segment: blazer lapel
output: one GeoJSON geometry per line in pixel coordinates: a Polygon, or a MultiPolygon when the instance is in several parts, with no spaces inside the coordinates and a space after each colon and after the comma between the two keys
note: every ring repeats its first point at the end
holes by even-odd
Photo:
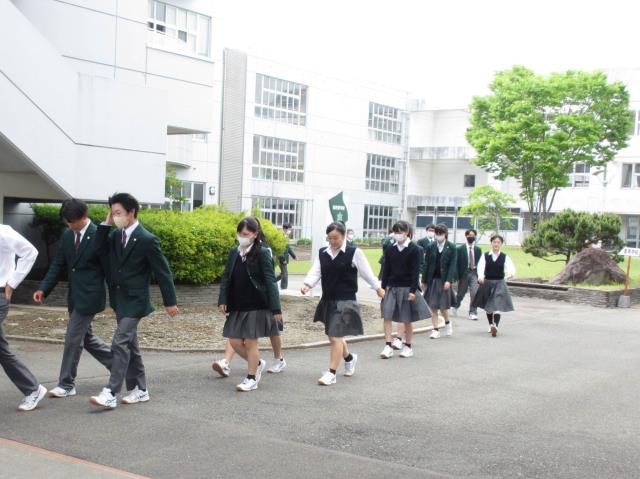
{"type": "Polygon", "coordinates": [[[81,242],[78,249],[75,254],[73,265],[75,266],[86,249],[91,239],[94,235],[96,230],[96,226],[92,223],[91,223],[85,232],[81,242]]]}
{"type": "Polygon", "coordinates": [[[127,259],[136,245],[139,234],[140,233],[141,225],[138,225],[134,230],[131,235],[131,236],[127,241],[127,243],[123,253],[120,259],[120,264],[124,263],[127,259]]]}

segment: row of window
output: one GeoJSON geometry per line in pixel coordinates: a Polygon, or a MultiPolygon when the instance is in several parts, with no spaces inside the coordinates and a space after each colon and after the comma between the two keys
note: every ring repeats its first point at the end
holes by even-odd
{"type": "MultiPolygon", "coordinates": [[[[256,77],[255,100],[255,116],[259,118],[279,121],[299,126],[306,126],[308,86],[298,83],[257,73],[256,77]]],[[[397,108],[370,102],[368,119],[369,137],[375,140],[388,143],[400,144],[402,140],[403,123],[401,111],[397,108]]]]}
{"type": "Polygon", "coordinates": [[[211,18],[186,9],[174,6],[158,0],[148,0],[148,19],[147,23],[148,29],[154,31],[158,36],[154,38],[161,45],[194,54],[210,57],[211,35],[211,18]]]}
{"type": "MultiPolygon", "coordinates": [[[[622,188],[640,188],[640,163],[623,163],[621,166],[622,170],[621,183],[622,188]]],[[[588,187],[590,183],[591,170],[590,166],[584,163],[575,163],[572,172],[569,176],[569,187],[588,187]]]]}

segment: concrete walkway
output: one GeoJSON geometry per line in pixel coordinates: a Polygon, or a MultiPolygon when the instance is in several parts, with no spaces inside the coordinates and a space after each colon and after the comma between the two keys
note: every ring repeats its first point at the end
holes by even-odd
{"type": "MultiPolygon", "coordinates": [[[[81,359],[77,397],[61,400],[45,399],[37,411],[20,414],[15,411],[21,394],[0,374],[0,437],[79,459],[85,463],[0,441],[0,478],[67,477],[100,477],[96,464],[116,469],[108,477],[128,473],[157,478],[385,478],[457,477],[462,478],[582,478],[637,477],[640,470],[640,421],[638,367],[640,360],[640,315],[637,310],[605,310],[560,303],[516,299],[517,312],[505,316],[498,338],[488,336],[485,321],[455,320],[454,337],[432,340],[423,334],[414,340],[415,358],[379,360],[380,341],[352,345],[359,358],[357,374],[351,378],[339,377],[336,386],[320,387],[315,382],[328,363],[327,348],[287,352],[288,369],[278,376],[266,375],[257,391],[239,394],[233,387],[244,375],[244,363],[237,359],[230,379],[217,378],[210,368],[213,355],[193,354],[144,353],[152,401],[102,412],[89,405],[88,396],[97,393],[106,381],[105,371],[87,354],[81,359]]],[[[59,345],[13,342],[14,349],[47,387],[54,387],[62,350],[59,345]]]]}

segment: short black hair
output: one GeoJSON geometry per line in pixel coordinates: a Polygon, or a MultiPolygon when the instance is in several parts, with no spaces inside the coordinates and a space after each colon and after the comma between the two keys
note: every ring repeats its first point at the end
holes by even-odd
{"type": "Polygon", "coordinates": [[[140,205],[137,199],[128,193],[116,193],[112,196],[108,198],[108,203],[110,207],[116,204],[121,204],[124,209],[129,213],[134,210],[134,217],[136,217],[140,209],[140,205]]]}
{"type": "Polygon", "coordinates": [[[468,236],[469,233],[474,233],[475,236],[477,236],[477,231],[474,229],[472,228],[465,231],[465,236],[468,236]]]}
{"type": "Polygon", "coordinates": [[[435,228],[436,233],[439,231],[445,234],[446,236],[448,233],[448,228],[445,223],[440,223],[436,225],[435,228]]]}
{"type": "Polygon", "coordinates": [[[411,228],[410,224],[407,221],[401,220],[395,223],[392,228],[393,232],[397,233],[404,232],[409,233],[409,232],[411,228]]]}
{"type": "Polygon", "coordinates": [[[435,231],[436,225],[432,223],[431,223],[427,225],[425,229],[427,230],[432,229],[434,229],[435,231]]]}
{"type": "Polygon", "coordinates": [[[490,241],[493,242],[495,238],[496,239],[500,239],[502,244],[504,244],[504,239],[501,235],[497,234],[495,234],[491,236],[490,241]]]}
{"type": "Polygon", "coordinates": [[[328,234],[333,231],[337,231],[343,236],[344,236],[346,232],[345,224],[341,221],[336,221],[338,222],[333,222],[327,226],[326,230],[326,234],[328,234]]]}
{"type": "Polygon", "coordinates": [[[292,229],[292,227],[290,223],[284,223],[282,226],[283,229],[292,229]]]}
{"type": "Polygon", "coordinates": [[[88,212],[87,204],[80,200],[73,198],[63,201],[59,213],[61,219],[71,222],[79,220],[87,216],[88,212]]]}

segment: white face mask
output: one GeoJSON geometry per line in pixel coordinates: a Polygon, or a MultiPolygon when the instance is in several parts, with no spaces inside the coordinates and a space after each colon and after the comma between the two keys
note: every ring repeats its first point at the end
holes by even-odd
{"type": "Polygon", "coordinates": [[[438,242],[443,242],[445,238],[445,236],[443,235],[436,235],[435,237],[438,242]]]}
{"type": "Polygon", "coordinates": [[[393,238],[394,236],[395,241],[399,243],[403,243],[406,239],[407,238],[406,234],[400,233],[394,233],[393,238]]]}
{"type": "Polygon", "coordinates": [[[123,229],[127,227],[129,222],[128,217],[124,216],[113,216],[113,221],[117,228],[123,229]]]}
{"type": "Polygon", "coordinates": [[[426,234],[427,238],[432,239],[435,237],[435,233],[432,231],[428,231],[426,234]]]}
{"type": "Polygon", "coordinates": [[[243,247],[247,247],[253,243],[254,242],[254,238],[250,237],[245,237],[238,235],[237,238],[238,241],[240,246],[243,247]]]}
{"type": "Polygon", "coordinates": [[[347,235],[347,239],[349,240],[353,240],[354,236],[352,235],[347,235]]]}

